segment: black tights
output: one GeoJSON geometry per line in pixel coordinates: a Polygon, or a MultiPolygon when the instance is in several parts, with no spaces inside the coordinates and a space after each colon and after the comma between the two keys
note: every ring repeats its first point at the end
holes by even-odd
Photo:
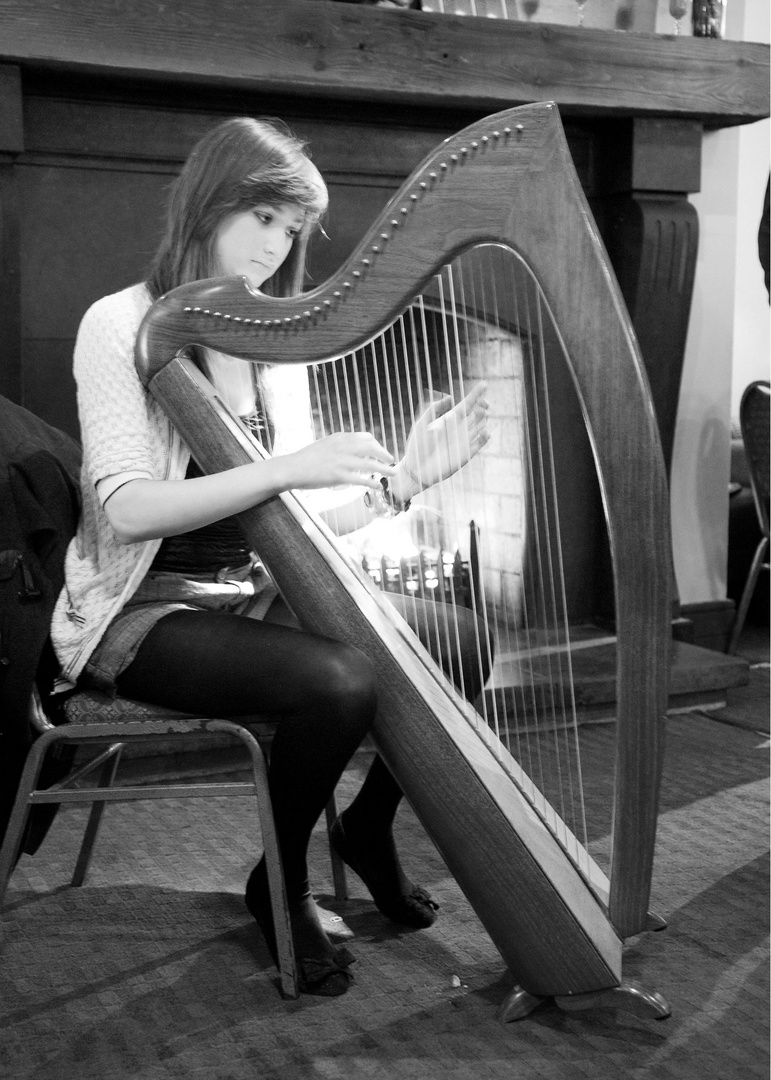
{"type": "MultiPolygon", "coordinates": [[[[307,848],[312,830],[353,753],[371,727],[377,707],[376,675],[368,659],[354,647],[268,620],[261,622],[226,613],[182,610],[163,616],[144,639],[131,665],[117,678],[117,691],[123,696],[184,711],[207,713],[215,718],[264,714],[278,721],[270,756],[270,790],[290,903],[308,893],[307,848]]],[[[479,629],[470,613],[463,608],[451,635],[446,631],[441,606],[394,597],[394,601],[434,656],[449,657],[443,664],[471,701],[485,676],[475,674],[479,629]]],[[[380,758],[376,757],[362,788],[346,814],[346,826],[388,836],[402,793],[380,758]]]]}

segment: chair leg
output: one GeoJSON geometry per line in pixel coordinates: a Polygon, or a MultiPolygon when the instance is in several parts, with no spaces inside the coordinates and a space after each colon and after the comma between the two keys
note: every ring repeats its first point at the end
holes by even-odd
{"type": "MultiPolygon", "coordinates": [[[[102,801],[96,801],[92,805],[76,864],[71,879],[71,886],[76,887],[82,886],[88,869],[106,804],[102,801]]],[[[110,755],[104,763],[99,777],[98,788],[110,788],[113,783],[122,752],[122,744],[117,744],[111,750],[110,755]]]]}
{"type": "Polygon", "coordinates": [[[329,835],[338,815],[335,793],[333,793],[325,808],[326,821],[335,898],[340,901],[346,901],[349,897],[345,864],[333,846],[329,835]]]}
{"type": "Polygon", "coordinates": [[[226,720],[211,720],[208,725],[209,729],[229,732],[244,741],[250,753],[260,820],[275,933],[282,993],[286,997],[297,998],[299,994],[299,982],[282,867],[269,794],[267,765],[264,751],[255,737],[243,727],[226,720]]]}
{"type": "Polygon", "coordinates": [[[763,537],[756,550],[735,618],[727,653],[732,654],[736,652],[749,608],[757,583],[769,542],[768,538],[763,537]]]}
{"type": "Polygon", "coordinates": [[[20,778],[16,797],[0,850],[0,905],[2,905],[10,877],[16,864],[31,808],[29,794],[36,789],[41,769],[49,746],[56,736],[56,728],[39,736],[31,746],[20,778]]]}

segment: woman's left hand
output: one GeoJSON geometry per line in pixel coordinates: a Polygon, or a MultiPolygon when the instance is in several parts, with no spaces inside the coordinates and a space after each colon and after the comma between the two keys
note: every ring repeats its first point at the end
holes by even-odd
{"type": "Polygon", "coordinates": [[[397,466],[397,474],[390,485],[395,492],[397,479],[405,493],[398,496],[405,499],[451,476],[466,464],[488,442],[486,384],[480,382],[454,407],[450,396],[445,396],[428,407],[415,423],[409,436],[404,456],[397,466]],[[413,490],[406,492],[408,486],[413,490]]]}

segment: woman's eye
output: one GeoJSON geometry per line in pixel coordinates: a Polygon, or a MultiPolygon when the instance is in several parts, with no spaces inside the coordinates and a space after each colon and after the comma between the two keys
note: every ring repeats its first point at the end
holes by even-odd
{"type": "Polygon", "coordinates": [[[261,211],[255,211],[255,215],[262,224],[269,224],[272,219],[272,215],[269,213],[261,211]]]}

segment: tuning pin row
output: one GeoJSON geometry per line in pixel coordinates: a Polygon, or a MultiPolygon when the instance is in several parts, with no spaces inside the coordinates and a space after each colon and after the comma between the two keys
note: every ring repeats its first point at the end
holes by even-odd
{"type": "Polygon", "coordinates": [[[351,271],[352,281],[346,281],[327,298],[298,314],[280,319],[254,319],[226,314],[197,306],[184,308],[185,313],[199,314],[247,326],[271,328],[287,328],[311,321],[329,312],[336,304],[350,295],[356,285],[373,265],[372,256],[380,256],[421,198],[439,181],[447,175],[459,164],[464,164],[470,155],[511,138],[512,133],[517,141],[521,139],[524,129],[524,125],[518,122],[513,129],[506,127],[472,141],[449,155],[447,161],[440,162],[436,169],[427,173],[425,179],[418,182],[417,190],[409,194],[407,205],[400,207],[397,217],[393,217],[388,224],[390,231],[382,231],[374,244],[370,244],[369,255],[359,258],[359,268],[351,271]]]}

